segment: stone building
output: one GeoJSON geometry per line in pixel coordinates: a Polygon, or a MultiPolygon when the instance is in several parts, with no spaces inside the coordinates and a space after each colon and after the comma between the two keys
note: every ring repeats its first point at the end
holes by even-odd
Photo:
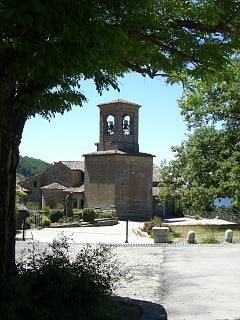
{"type": "Polygon", "coordinates": [[[64,204],[67,195],[71,194],[74,208],[93,208],[110,209],[115,208],[120,218],[146,219],[151,217],[153,213],[159,213],[160,208],[156,201],[159,191],[158,185],[159,177],[159,167],[153,164],[153,155],[145,153],[139,152],[138,137],[138,119],[139,105],[122,100],[118,100],[99,105],[100,113],[100,137],[96,152],[85,154],[85,161],[59,161],[48,168],[44,173],[31,177],[20,183],[21,186],[28,190],[27,201],[37,202],[40,208],[47,205],[52,209],[64,204]]]}
{"type": "Polygon", "coordinates": [[[138,137],[138,116],[140,105],[122,100],[116,100],[111,102],[98,105],[100,110],[100,140],[97,144],[97,151],[92,153],[85,154],[85,190],[86,206],[91,208],[100,207],[106,209],[115,208],[119,217],[123,218],[146,219],[151,217],[153,212],[153,196],[152,192],[153,180],[153,155],[145,153],[139,152],[138,137]]]}
{"type": "Polygon", "coordinates": [[[74,200],[72,205],[76,208],[83,208],[85,199],[84,192],[84,161],[60,161],[49,167],[44,173],[37,175],[31,177],[27,179],[20,183],[21,187],[27,189],[28,191],[27,201],[37,203],[39,208],[41,208],[45,206],[49,206],[51,208],[55,208],[58,206],[63,206],[66,196],[71,193],[74,200]]]}

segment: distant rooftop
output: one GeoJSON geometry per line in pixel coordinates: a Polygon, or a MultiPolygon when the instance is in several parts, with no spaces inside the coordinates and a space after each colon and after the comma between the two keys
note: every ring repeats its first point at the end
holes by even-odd
{"type": "Polygon", "coordinates": [[[58,183],[51,183],[51,184],[41,187],[41,189],[56,190],[65,190],[66,188],[66,187],[58,183]]]}
{"type": "Polygon", "coordinates": [[[120,99],[116,99],[118,100],[114,100],[109,102],[98,104],[98,106],[106,105],[117,104],[123,104],[132,105],[136,106],[141,107],[139,104],[133,103],[126,100],[120,99]]]}
{"type": "Polygon", "coordinates": [[[84,171],[84,161],[59,161],[63,164],[72,170],[79,170],[84,171]]]}
{"type": "Polygon", "coordinates": [[[64,190],[63,191],[63,192],[76,193],[80,193],[84,192],[84,185],[79,186],[81,187],[69,187],[64,190]]]}

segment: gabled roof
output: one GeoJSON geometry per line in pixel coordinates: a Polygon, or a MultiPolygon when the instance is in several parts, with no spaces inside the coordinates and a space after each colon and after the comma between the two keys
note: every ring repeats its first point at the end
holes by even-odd
{"type": "Polygon", "coordinates": [[[58,183],[51,183],[51,184],[41,187],[41,189],[54,190],[65,190],[66,188],[66,187],[58,183]]]}
{"type": "Polygon", "coordinates": [[[124,104],[137,106],[141,107],[140,106],[139,104],[130,102],[126,100],[121,99],[117,99],[109,102],[98,104],[98,106],[106,105],[117,104],[124,104]]]}
{"type": "Polygon", "coordinates": [[[84,171],[84,161],[60,161],[60,163],[61,163],[68,167],[69,169],[74,170],[79,170],[84,171]]]}
{"type": "Polygon", "coordinates": [[[80,193],[84,192],[84,185],[79,186],[81,187],[69,187],[62,191],[65,192],[80,193]]]}

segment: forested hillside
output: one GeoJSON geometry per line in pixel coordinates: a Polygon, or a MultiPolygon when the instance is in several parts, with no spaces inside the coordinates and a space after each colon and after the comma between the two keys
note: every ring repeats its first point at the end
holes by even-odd
{"type": "Polygon", "coordinates": [[[19,164],[17,170],[17,175],[21,180],[28,177],[44,172],[50,165],[50,164],[44,161],[30,157],[24,156],[25,157],[20,156],[19,164]]]}

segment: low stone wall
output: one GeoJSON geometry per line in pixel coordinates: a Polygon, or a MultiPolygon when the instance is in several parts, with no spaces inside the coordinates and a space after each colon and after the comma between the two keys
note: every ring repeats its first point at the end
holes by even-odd
{"type": "Polygon", "coordinates": [[[65,223],[61,224],[55,223],[50,225],[49,228],[62,228],[81,227],[89,227],[108,226],[112,226],[118,224],[118,218],[103,218],[99,219],[95,219],[93,223],[88,222],[84,222],[76,223],[77,222],[69,223],[65,223]]]}

